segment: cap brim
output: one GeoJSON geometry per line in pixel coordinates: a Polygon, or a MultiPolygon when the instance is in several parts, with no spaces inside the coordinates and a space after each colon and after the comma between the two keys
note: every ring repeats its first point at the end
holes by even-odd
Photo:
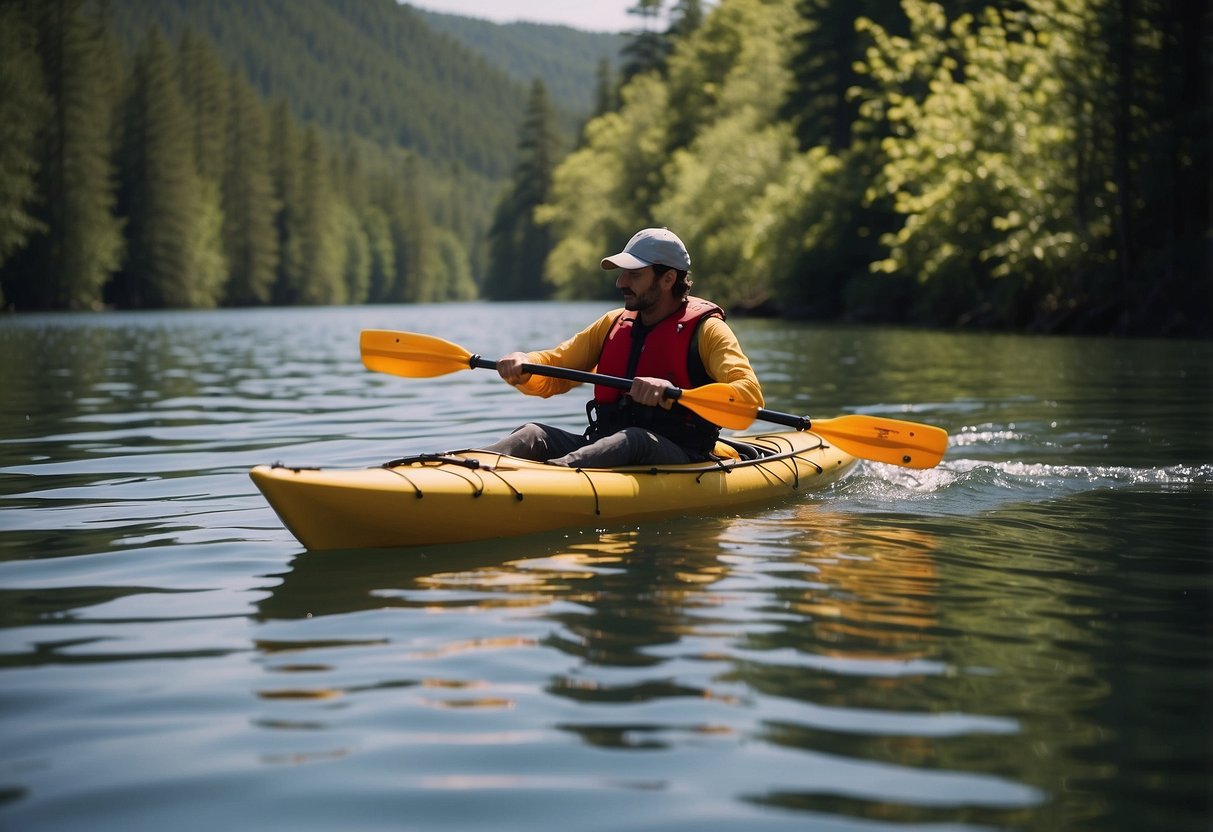
{"type": "Polygon", "coordinates": [[[620,268],[621,269],[640,269],[653,264],[640,259],[631,254],[624,252],[623,252],[601,260],[601,268],[605,270],[620,268]]]}

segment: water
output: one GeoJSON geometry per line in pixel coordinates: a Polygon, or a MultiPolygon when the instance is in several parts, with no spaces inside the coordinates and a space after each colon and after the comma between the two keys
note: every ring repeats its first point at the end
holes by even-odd
{"type": "Polygon", "coordinates": [[[1213,520],[1213,346],[1207,343],[1040,339],[737,322],[774,409],[814,415],[883,414],[941,425],[953,435],[944,465],[924,472],[866,463],[836,488],[746,513],[417,550],[306,553],[280,525],[246,477],[254,463],[364,467],[403,454],[483,443],[532,418],[574,427],[583,420],[581,393],[540,401],[517,395],[484,370],[414,381],[364,372],[356,350],[360,328],[397,328],[436,334],[488,356],[554,343],[605,309],[600,304],[473,306],[19,317],[0,320],[0,777],[0,830],[410,829],[475,830],[1207,830],[1213,817],[1213,520]]]}

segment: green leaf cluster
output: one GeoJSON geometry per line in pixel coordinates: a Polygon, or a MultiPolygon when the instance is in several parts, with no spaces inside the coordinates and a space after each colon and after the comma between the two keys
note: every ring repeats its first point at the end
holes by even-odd
{"type": "Polygon", "coordinates": [[[1209,333],[1213,328],[1210,258],[1210,14],[1207,4],[1173,6],[1160,0],[1023,0],[1002,3],[910,1],[839,4],[818,0],[722,0],[698,28],[676,39],[662,68],[634,76],[620,91],[620,106],[588,123],[580,146],[555,170],[551,200],[534,212],[556,239],[544,274],[559,297],[598,297],[606,290],[594,264],[644,225],[666,225],[681,234],[692,254],[697,290],[733,307],[775,305],[790,313],[825,319],[900,321],[932,325],[1146,333],[1209,333]]]}

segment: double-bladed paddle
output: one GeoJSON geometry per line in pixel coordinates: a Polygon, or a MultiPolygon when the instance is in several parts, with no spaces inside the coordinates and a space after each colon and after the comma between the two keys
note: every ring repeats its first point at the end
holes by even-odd
{"type": "MultiPolygon", "coordinates": [[[[738,399],[728,384],[714,383],[691,389],[669,388],[666,395],[714,424],[736,430],[747,428],[757,419],[816,433],[851,455],[869,460],[911,468],[931,468],[939,463],[947,447],[947,433],[939,427],[889,418],[855,414],[820,420],[768,410],[738,399]]],[[[497,362],[469,352],[460,346],[434,336],[390,330],[363,330],[360,345],[363,363],[370,370],[411,378],[430,378],[472,368],[496,369],[497,362]]],[[[607,386],[627,391],[632,385],[632,379],[560,367],[527,363],[521,366],[524,373],[607,386]]]]}

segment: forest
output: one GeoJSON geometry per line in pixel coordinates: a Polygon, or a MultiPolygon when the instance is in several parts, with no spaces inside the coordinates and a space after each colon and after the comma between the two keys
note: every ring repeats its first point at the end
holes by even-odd
{"type": "Polygon", "coordinates": [[[696,291],[735,311],[829,321],[1145,336],[1213,335],[1210,129],[1213,40],[1208,4],[1173,0],[858,0],[845,4],[819,0],[637,0],[637,25],[618,54],[589,55],[597,76],[582,113],[570,109],[576,88],[553,95],[542,77],[521,85],[445,29],[391,0],[314,0],[192,4],[181,0],[0,0],[0,305],[11,310],[196,307],[612,297],[597,261],[646,224],[669,226],[691,250],[696,291]]]}

